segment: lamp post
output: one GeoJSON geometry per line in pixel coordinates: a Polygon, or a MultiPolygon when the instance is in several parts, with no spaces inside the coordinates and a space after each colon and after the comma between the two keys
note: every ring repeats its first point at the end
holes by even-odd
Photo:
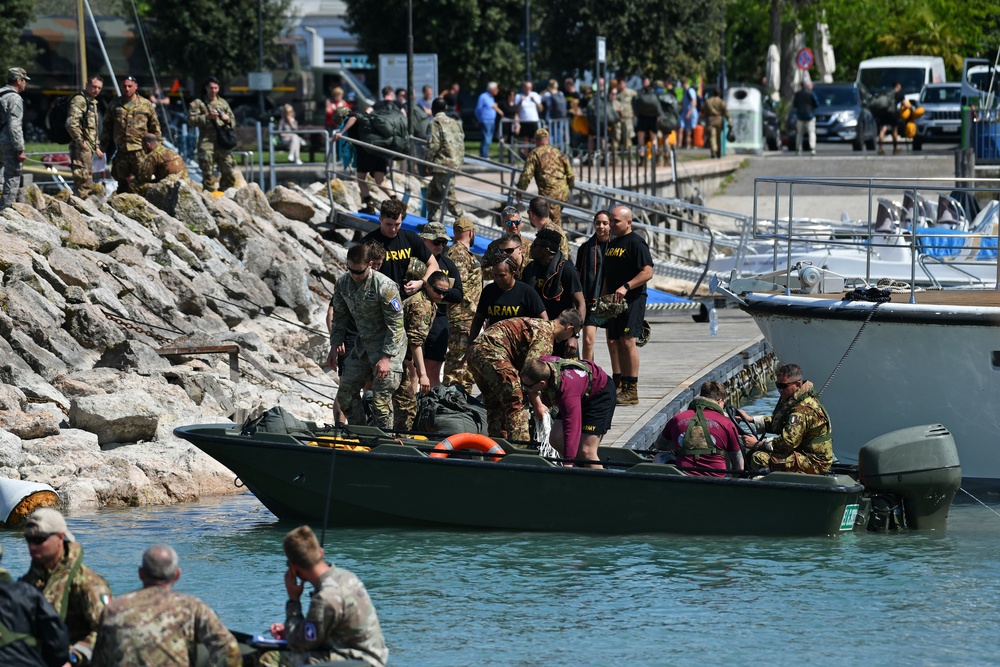
{"type": "MultiPolygon", "coordinates": [[[[263,29],[263,0],[258,0],[258,72],[263,72],[264,68],[263,64],[264,58],[263,29]]],[[[258,90],[260,117],[263,121],[265,113],[265,99],[263,90],[258,90]]]]}
{"type": "Polygon", "coordinates": [[[412,141],[414,129],[413,111],[417,106],[413,103],[414,93],[413,68],[414,57],[412,0],[408,0],[408,22],[407,45],[407,103],[405,109],[407,120],[408,141],[412,141]]]}
{"type": "Polygon", "coordinates": [[[526,76],[525,81],[531,81],[531,41],[530,18],[530,0],[525,0],[525,47],[526,69],[526,76]]]}

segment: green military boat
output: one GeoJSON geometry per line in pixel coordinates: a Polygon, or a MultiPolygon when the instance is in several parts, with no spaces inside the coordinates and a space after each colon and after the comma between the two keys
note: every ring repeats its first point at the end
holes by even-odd
{"type": "Polygon", "coordinates": [[[812,475],[776,471],[754,479],[690,476],[671,464],[657,464],[634,450],[606,447],[598,449],[606,470],[560,466],[532,451],[474,434],[460,434],[437,446],[434,439],[400,438],[371,427],[311,427],[309,436],[259,432],[248,434],[231,424],[187,425],[173,431],[233,471],[241,482],[279,519],[325,521],[332,527],[454,527],[484,529],[617,534],[654,533],[793,536],[838,534],[869,522],[871,492],[897,495],[899,520],[912,528],[942,529],[961,474],[951,435],[940,425],[905,429],[868,444],[862,464],[868,489],[848,474],[812,475]]]}

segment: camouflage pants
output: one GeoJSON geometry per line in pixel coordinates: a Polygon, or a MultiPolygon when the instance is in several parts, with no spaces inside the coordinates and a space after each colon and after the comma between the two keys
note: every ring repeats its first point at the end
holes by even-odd
{"type": "Polygon", "coordinates": [[[443,384],[462,386],[470,395],[473,388],[474,380],[466,362],[462,358],[468,346],[471,321],[450,322],[449,333],[449,343],[444,365],[444,377],[443,384]]]}
{"type": "Polygon", "coordinates": [[[447,209],[456,217],[463,215],[464,211],[455,199],[454,179],[451,174],[433,174],[427,188],[427,219],[430,221],[435,219],[440,207],[440,203],[445,194],[445,186],[447,183],[447,209]]]}
{"type": "Polygon", "coordinates": [[[384,429],[390,429],[393,425],[393,393],[399,385],[402,373],[396,371],[390,372],[384,379],[374,379],[374,367],[367,358],[351,355],[345,361],[345,367],[340,382],[337,399],[350,424],[365,424],[366,420],[361,395],[361,391],[369,380],[372,381],[374,425],[384,429]]]}
{"type": "Polygon", "coordinates": [[[0,164],[0,172],[3,182],[2,199],[0,199],[0,210],[10,207],[16,200],[21,181],[22,165],[19,159],[19,151],[15,150],[12,144],[1,144],[0,149],[2,160],[0,164]]]}
{"type": "Polygon", "coordinates": [[[112,165],[111,174],[118,184],[117,191],[124,193],[132,192],[133,189],[129,181],[129,177],[133,177],[137,175],[144,154],[142,150],[134,151],[127,151],[119,150],[115,155],[112,165]]]}
{"type": "Polygon", "coordinates": [[[71,167],[75,191],[77,196],[85,199],[91,194],[93,187],[93,162],[94,154],[92,148],[88,145],[70,143],[70,149],[71,167]]]}
{"type": "Polygon", "coordinates": [[[392,399],[394,411],[393,429],[399,431],[407,431],[412,430],[417,408],[417,399],[413,384],[417,380],[415,367],[410,362],[406,362],[399,387],[393,392],[392,399]]]}
{"type": "Polygon", "coordinates": [[[202,172],[202,181],[204,189],[208,191],[225,190],[236,185],[238,178],[237,166],[230,150],[217,149],[211,144],[199,146],[199,150],[196,157],[197,162],[202,172]],[[216,177],[215,170],[216,164],[221,172],[221,181],[216,177]]]}
{"type": "Polygon", "coordinates": [[[491,437],[525,441],[530,439],[528,416],[525,407],[518,370],[506,359],[497,359],[482,350],[479,345],[474,344],[470,349],[467,363],[474,379],[482,391],[482,397],[487,411],[488,433],[491,437]]]}
{"type": "Polygon", "coordinates": [[[787,457],[782,457],[772,452],[757,450],[750,455],[750,470],[759,470],[767,467],[772,471],[797,472],[812,474],[824,474],[830,471],[830,464],[822,464],[799,452],[793,452],[787,457]]]}

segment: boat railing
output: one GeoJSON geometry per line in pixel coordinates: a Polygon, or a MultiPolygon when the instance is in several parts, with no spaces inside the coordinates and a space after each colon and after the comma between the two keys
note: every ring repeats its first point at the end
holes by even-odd
{"type": "MultiPolygon", "coordinates": [[[[872,260],[891,249],[906,249],[910,267],[911,302],[915,302],[918,269],[936,287],[942,286],[929,268],[943,265],[967,277],[969,284],[991,284],[1000,290],[1000,265],[997,261],[996,247],[1000,245],[1000,224],[995,223],[1000,207],[994,201],[1000,188],[1000,179],[972,178],[926,178],[826,177],[819,179],[788,177],[755,177],[752,223],[753,239],[769,243],[772,249],[772,270],[779,271],[783,262],[788,279],[804,248],[819,249],[851,248],[865,253],[865,276],[848,276],[869,282],[880,277],[872,275],[872,260]],[[926,202],[930,195],[942,195],[945,200],[972,202],[979,196],[986,196],[989,202],[976,221],[964,220],[965,227],[959,230],[950,218],[945,225],[921,227],[901,219],[878,220],[875,214],[880,201],[926,202]],[[843,204],[867,210],[853,216],[851,225],[831,226],[829,238],[819,238],[812,221],[795,217],[796,203],[817,193],[843,204]],[[998,268],[986,283],[981,275],[975,275],[966,268],[994,264],[998,268]],[[936,242],[946,239],[954,240],[948,257],[929,252],[936,242]]],[[[969,206],[959,205],[963,211],[969,206]]]]}

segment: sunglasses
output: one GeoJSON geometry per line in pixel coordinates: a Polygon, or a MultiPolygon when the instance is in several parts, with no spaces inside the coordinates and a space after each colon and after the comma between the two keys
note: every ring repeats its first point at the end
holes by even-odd
{"type": "Polygon", "coordinates": [[[521,248],[521,246],[517,246],[513,247],[500,249],[508,255],[512,255],[513,253],[521,248]]]}
{"type": "Polygon", "coordinates": [[[786,383],[779,382],[775,382],[776,389],[783,390],[796,384],[801,381],[794,381],[786,383]]]}
{"type": "Polygon", "coordinates": [[[432,241],[432,244],[439,247],[447,244],[447,240],[443,240],[439,239],[440,240],[436,240],[432,241]]]}
{"type": "Polygon", "coordinates": [[[43,543],[51,537],[51,533],[50,535],[24,536],[27,543],[35,545],[39,545],[43,543]]]}
{"type": "Polygon", "coordinates": [[[522,224],[522,220],[520,219],[515,220],[511,219],[513,220],[508,220],[504,222],[504,226],[510,227],[513,226],[519,226],[522,224]]]}
{"type": "Polygon", "coordinates": [[[348,271],[352,274],[357,275],[361,275],[365,273],[368,269],[370,267],[365,267],[364,269],[358,270],[353,269],[349,267],[348,266],[348,271]]]}
{"type": "Polygon", "coordinates": [[[439,295],[443,296],[447,295],[447,294],[449,290],[446,288],[444,289],[431,285],[431,289],[439,295]]]}

